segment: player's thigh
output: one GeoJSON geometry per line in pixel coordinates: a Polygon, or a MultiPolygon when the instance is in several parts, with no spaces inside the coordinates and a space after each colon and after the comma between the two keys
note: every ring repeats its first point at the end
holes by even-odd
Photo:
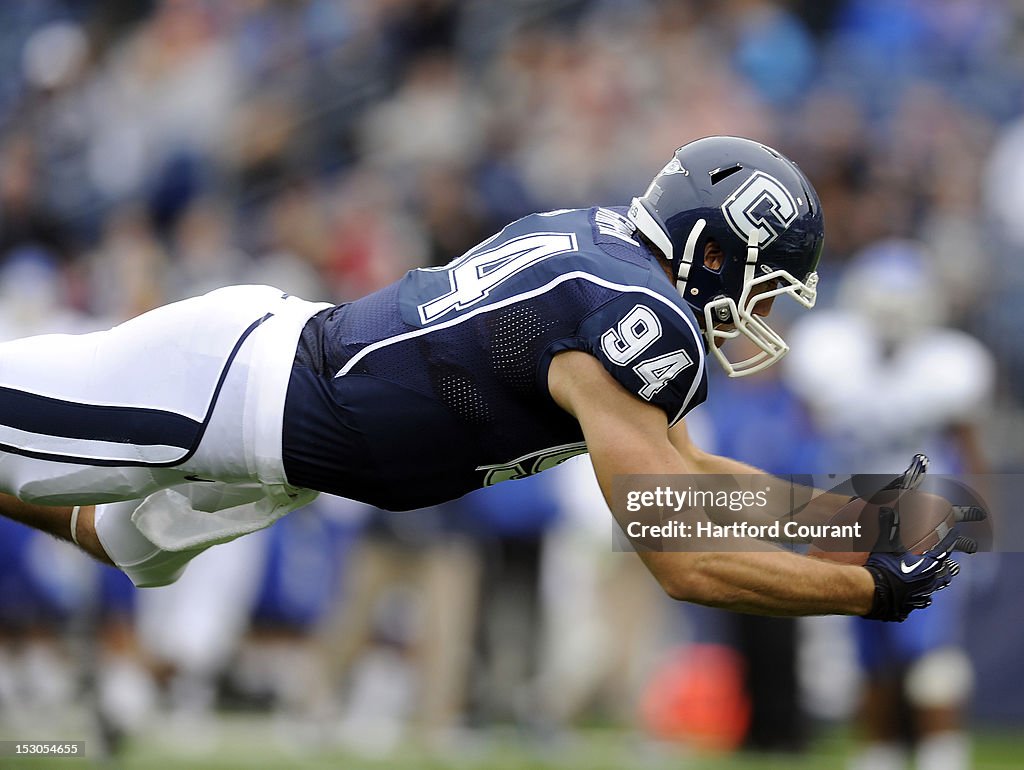
{"type": "Polygon", "coordinates": [[[194,453],[206,430],[214,404],[238,350],[282,293],[270,287],[232,287],[157,309],[106,331],[83,335],[44,335],[0,344],[0,490],[43,504],[87,503],[137,498],[182,479],[173,469],[194,453]]]}

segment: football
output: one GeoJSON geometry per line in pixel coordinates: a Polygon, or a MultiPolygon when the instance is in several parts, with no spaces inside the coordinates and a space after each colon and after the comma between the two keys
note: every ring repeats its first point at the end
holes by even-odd
{"type": "Polygon", "coordinates": [[[957,521],[957,509],[946,499],[938,495],[916,491],[891,490],[874,495],[872,501],[856,498],[841,508],[828,523],[832,527],[842,527],[831,531],[842,534],[821,536],[812,540],[807,555],[853,565],[863,565],[879,540],[879,514],[883,507],[891,508],[899,515],[900,541],[909,553],[921,553],[937,545],[957,521]]]}

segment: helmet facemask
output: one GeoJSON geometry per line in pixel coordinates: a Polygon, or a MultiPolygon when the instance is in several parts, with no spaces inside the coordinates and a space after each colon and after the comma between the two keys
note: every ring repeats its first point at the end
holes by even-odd
{"type": "MultiPolygon", "coordinates": [[[[785,270],[758,263],[760,253],[758,233],[751,233],[746,252],[742,289],[738,300],[726,295],[717,295],[703,306],[704,333],[709,349],[729,376],[735,378],[757,373],[771,366],[789,351],[788,343],[763,318],[753,313],[758,303],[783,295],[790,296],[805,308],[813,308],[816,301],[818,274],[813,270],[803,281],[785,270]],[[760,350],[755,355],[740,361],[731,361],[722,348],[723,342],[743,336],[760,350]],[[730,324],[731,328],[716,328],[716,324],[730,324]]],[[[655,243],[675,269],[677,290],[685,298],[699,290],[688,286],[696,252],[707,224],[706,219],[698,219],[689,233],[682,253],[676,262],[671,241],[666,237],[655,243]]],[[[634,221],[654,220],[640,201],[634,198],[631,215],[634,221]]]]}
{"type": "Polygon", "coordinates": [[[788,344],[761,316],[755,315],[754,311],[758,304],[782,295],[790,296],[805,308],[811,309],[816,302],[817,272],[812,272],[802,281],[785,270],[773,269],[768,265],[760,265],[761,275],[756,276],[758,251],[757,245],[749,245],[743,288],[738,302],[724,295],[711,300],[704,307],[705,334],[709,349],[725,370],[729,377],[741,377],[762,371],[781,359],[789,350],[788,344]],[[741,336],[749,340],[759,351],[742,361],[731,361],[722,348],[722,342],[741,336]],[[730,328],[715,328],[720,323],[730,323],[730,328]]]}

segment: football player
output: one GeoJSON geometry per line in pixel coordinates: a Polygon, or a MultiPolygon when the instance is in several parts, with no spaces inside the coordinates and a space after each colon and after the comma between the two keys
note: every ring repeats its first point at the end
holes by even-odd
{"type": "MultiPolygon", "coordinates": [[[[794,351],[784,367],[793,387],[811,408],[821,431],[832,441],[847,467],[868,472],[890,467],[894,456],[905,455],[911,447],[926,447],[939,472],[959,471],[977,478],[987,472],[977,417],[994,395],[996,365],[991,353],[977,339],[947,325],[947,294],[932,266],[935,261],[922,244],[910,240],[884,239],[853,256],[839,283],[837,308],[802,320],[791,329],[794,351]],[[829,343],[822,356],[809,353],[828,337],[829,343]]],[[[904,767],[911,749],[917,770],[964,770],[971,766],[969,742],[963,729],[965,707],[971,694],[972,666],[963,646],[969,586],[961,580],[930,613],[916,615],[900,626],[858,622],[854,626],[858,655],[864,675],[864,690],[859,717],[864,746],[851,768],[879,770],[904,767]]]]}
{"type": "MultiPolygon", "coordinates": [[[[268,287],[231,287],[152,311],[104,333],[33,338],[0,345],[0,481],[6,515],[65,537],[123,569],[140,586],[170,583],[195,553],[265,526],[324,491],[392,510],[414,509],[449,500],[476,488],[539,472],[587,450],[610,505],[614,478],[633,474],[751,474],[754,468],[700,451],[689,439],[683,417],[707,397],[706,356],[714,357],[732,377],[752,374],[776,362],[788,347],[765,319],[779,296],[813,307],[824,231],[820,200],[794,163],[761,143],[734,137],[707,137],[681,147],[631,206],[554,211],[523,217],[444,267],[413,270],[397,283],[356,301],[334,307],[305,302],[268,287]],[[757,352],[743,360],[730,360],[722,344],[742,336],[757,352]]],[[[957,568],[948,558],[957,543],[953,531],[933,552],[902,562],[899,554],[874,554],[865,567],[834,564],[779,550],[711,552],[640,552],[647,566],[671,597],[741,611],[786,615],[841,613],[900,620],[948,583],[957,568]]],[[[831,514],[845,500],[836,495],[818,497],[819,515],[831,514]]],[[[789,513],[789,497],[780,491],[773,510],[789,513]]]]}

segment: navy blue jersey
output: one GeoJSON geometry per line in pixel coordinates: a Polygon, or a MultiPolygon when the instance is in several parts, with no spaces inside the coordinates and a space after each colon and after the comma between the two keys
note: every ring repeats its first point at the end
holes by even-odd
{"type": "Polygon", "coordinates": [[[548,368],[554,354],[577,349],[594,355],[626,390],[662,409],[672,424],[706,397],[704,349],[697,322],[654,256],[636,240],[622,209],[594,208],[531,215],[517,221],[446,266],[410,271],[401,281],[354,302],[321,312],[306,325],[296,356],[284,415],[284,463],[289,482],[400,511],[450,500],[479,487],[536,473],[586,450],[579,423],[553,402],[547,387],[548,368]]]}

